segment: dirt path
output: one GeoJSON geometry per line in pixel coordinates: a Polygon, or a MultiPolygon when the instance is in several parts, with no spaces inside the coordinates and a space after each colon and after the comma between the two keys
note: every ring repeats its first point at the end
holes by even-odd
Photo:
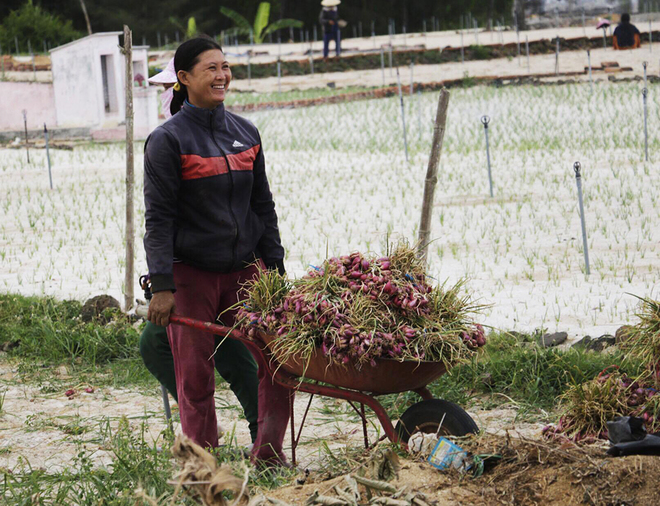
{"type": "MultiPolygon", "coordinates": [[[[158,387],[143,393],[136,389],[98,388],[92,393],[84,393],[85,385],[75,385],[75,378],[70,378],[64,366],[53,371],[53,376],[65,381],[79,393],[70,398],[66,397],[64,388],[45,383],[40,385],[23,382],[16,363],[0,358],[0,395],[4,395],[4,403],[0,417],[0,467],[12,469],[26,460],[34,468],[43,468],[53,472],[68,467],[82,447],[93,452],[93,458],[100,465],[111,463],[111,456],[103,447],[103,431],[116,429],[124,416],[136,431],[145,422],[147,440],[161,442],[161,433],[166,427],[158,387]]],[[[323,455],[323,441],[333,450],[361,445],[363,440],[361,425],[350,407],[345,402],[315,397],[313,401],[297,453],[300,467],[313,469],[323,455]]],[[[507,429],[512,429],[528,437],[535,437],[540,433],[541,424],[515,422],[516,410],[503,408],[495,410],[469,410],[478,425],[490,433],[501,434],[507,429]]],[[[219,390],[216,394],[217,420],[227,433],[234,432],[237,445],[250,444],[249,432],[230,390],[219,390]]],[[[309,398],[305,393],[296,396],[296,427],[300,423],[309,398]]],[[[372,415],[369,427],[369,437],[372,442],[383,433],[372,415]]],[[[290,439],[285,439],[286,451],[290,456],[290,439]]]]}

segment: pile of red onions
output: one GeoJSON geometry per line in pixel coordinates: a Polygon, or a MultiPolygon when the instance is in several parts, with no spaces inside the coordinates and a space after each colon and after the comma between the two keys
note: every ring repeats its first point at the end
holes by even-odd
{"type": "MultiPolygon", "coordinates": [[[[486,343],[484,329],[466,317],[470,309],[466,302],[449,289],[445,292],[428,284],[419,263],[411,262],[409,254],[405,263],[395,252],[391,257],[369,258],[359,253],[329,259],[319,268],[313,267],[306,276],[292,283],[288,291],[274,298],[249,296],[238,314],[242,326],[250,336],[257,336],[257,330],[277,335],[280,347],[286,347],[291,354],[310,351],[310,347],[318,349],[334,362],[377,365],[375,359],[386,358],[401,360],[425,360],[454,362],[471,354],[486,343]],[[276,300],[267,307],[259,307],[255,300],[276,300]]],[[[251,286],[250,290],[265,290],[268,280],[261,279],[251,286]]]]}

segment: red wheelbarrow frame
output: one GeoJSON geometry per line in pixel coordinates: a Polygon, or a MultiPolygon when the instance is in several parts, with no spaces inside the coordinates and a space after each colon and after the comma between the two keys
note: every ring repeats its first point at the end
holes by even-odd
{"type": "MultiPolygon", "coordinates": [[[[240,341],[262,357],[269,374],[276,383],[287,388],[292,392],[299,391],[311,394],[310,398],[297,435],[295,434],[293,394],[289,396],[290,421],[292,446],[292,463],[296,464],[296,451],[311,404],[314,395],[319,395],[346,400],[361,418],[363,429],[365,448],[370,447],[367,432],[367,421],[364,406],[368,406],[376,415],[385,432],[385,436],[395,443],[401,442],[389,416],[381,404],[374,396],[355,390],[311,383],[289,373],[281,368],[267,348],[259,346],[259,343],[249,337],[241,331],[217,324],[198,320],[173,314],[170,317],[170,324],[182,325],[222,337],[226,337],[240,341]],[[354,402],[360,404],[360,410],[355,406],[354,402]]],[[[412,390],[418,394],[425,400],[433,399],[432,393],[425,387],[412,390]]],[[[138,313],[146,316],[144,309],[138,313]]]]}

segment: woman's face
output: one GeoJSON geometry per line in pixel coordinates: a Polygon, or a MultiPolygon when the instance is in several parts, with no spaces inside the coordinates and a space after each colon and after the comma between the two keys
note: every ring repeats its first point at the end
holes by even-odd
{"type": "Polygon", "coordinates": [[[217,49],[211,49],[200,54],[196,63],[190,72],[180,70],[177,74],[179,79],[187,88],[189,101],[195,106],[204,108],[213,109],[223,102],[232,77],[231,71],[223,53],[217,49]]]}

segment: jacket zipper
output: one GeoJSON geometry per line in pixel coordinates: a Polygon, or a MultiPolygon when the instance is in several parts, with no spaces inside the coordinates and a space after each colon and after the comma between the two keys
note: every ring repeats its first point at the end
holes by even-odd
{"type": "Polygon", "coordinates": [[[213,126],[214,111],[210,111],[210,126],[211,136],[216,146],[226,161],[230,182],[229,209],[233,224],[234,238],[232,249],[231,271],[235,269],[236,257],[236,248],[238,240],[238,230],[237,221],[233,209],[232,204],[234,185],[233,177],[228,157],[215,138],[213,126]]]}

